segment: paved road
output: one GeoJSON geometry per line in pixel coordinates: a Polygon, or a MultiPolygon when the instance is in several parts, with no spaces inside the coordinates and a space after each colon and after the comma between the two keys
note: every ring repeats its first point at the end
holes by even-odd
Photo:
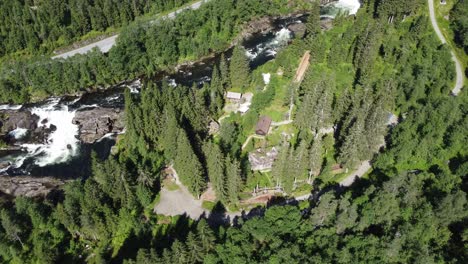
{"type": "MultiPolygon", "coordinates": [[[[62,54],[51,57],[54,59],[61,58],[67,58],[73,56],[77,54],[84,54],[90,52],[92,49],[97,48],[102,52],[105,53],[107,52],[115,45],[118,34],[94,43],[76,49],[62,54]]],[[[187,7],[183,7],[162,17],[163,19],[166,18],[173,19],[176,15],[182,11],[187,9],[191,9],[195,10],[199,8],[201,5],[210,0],[202,0],[197,2],[196,2],[191,5],[187,7]]]]}
{"type": "MultiPolygon", "coordinates": [[[[456,82],[454,87],[452,90],[452,94],[456,95],[460,92],[463,87],[464,79],[462,66],[456,55],[452,49],[451,51],[451,56],[453,61],[454,61],[456,68],[456,82]]],[[[428,0],[429,12],[432,25],[438,37],[442,43],[442,44],[446,44],[447,42],[440,29],[437,23],[436,17],[435,15],[434,0],[428,0]]]]}

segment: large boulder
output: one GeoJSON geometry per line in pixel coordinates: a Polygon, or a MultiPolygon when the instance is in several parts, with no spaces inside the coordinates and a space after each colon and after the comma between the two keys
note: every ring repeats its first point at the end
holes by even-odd
{"type": "Polygon", "coordinates": [[[29,111],[5,110],[0,110],[0,133],[5,134],[9,132],[18,128],[22,128],[30,130],[35,130],[38,126],[39,116],[33,114],[29,111]]]}
{"type": "Polygon", "coordinates": [[[29,176],[0,176],[0,192],[13,196],[40,197],[44,197],[51,191],[58,188],[65,183],[65,181],[58,179],[50,177],[42,177],[38,178],[29,176]]]}
{"type": "Polygon", "coordinates": [[[299,38],[303,38],[305,34],[306,30],[306,25],[303,23],[295,23],[288,26],[288,29],[293,32],[295,37],[299,38]]]}
{"type": "Polygon", "coordinates": [[[109,133],[119,133],[123,131],[124,127],[124,114],[123,110],[116,108],[108,108],[99,107],[91,109],[86,109],[77,111],[73,120],[73,123],[79,126],[80,131],[79,136],[81,141],[85,143],[93,143],[105,135],[109,133]]]}

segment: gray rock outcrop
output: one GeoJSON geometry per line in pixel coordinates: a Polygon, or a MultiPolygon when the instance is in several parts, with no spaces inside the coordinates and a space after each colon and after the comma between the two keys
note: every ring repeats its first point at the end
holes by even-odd
{"type": "Polygon", "coordinates": [[[77,111],[73,120],[73,123],[79,126],[80,131],[79,136],[80,140],[86,143],[92,143],[101,138],[105,135],[109,133],[118,133],[123,131],[124,127],[124,114],[123,110],[116,108],[106,108],[98,107],[93,109],[88,109],[77,111]]]}
{"type": "Polygon", "coordinates": [[[30,130],[35,130],[38,126],[39,117],[37,115],[33,114],[29,111],[6,110],[2,110],[0,113],[0,133],[5,134],[17,128],[22,128],[30,130]]]}
{"type": "Polygon", "coordinates": [[[58,179],[50,177],[42,177],[38,178],[29,176],[16,176],[12,177],[8,176],[0,176],[0,192],[13,196],[40,197],[44,197],[51,191],[59,187],[65,183],[65,181],[58,179]]]}

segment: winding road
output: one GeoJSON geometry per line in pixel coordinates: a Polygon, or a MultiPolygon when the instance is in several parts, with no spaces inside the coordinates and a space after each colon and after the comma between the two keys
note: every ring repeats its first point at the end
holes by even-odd
{"type": "MultiPolygon", "coordinates": [[[[456,68],[456,82],[454,87],[452,90],[452,94],[456,96],[460,92],[463,87],[464,83],[463,69],[461,64],[452,48],[451,50],[451,56],[453,61],[454,61],[456,68]]],[[[435,13],[434,0],[428,0],[428,2],[430,18],[432,25],[438,37],[442,43],[442,44],[446,44],[447,42],[440,29],[437,23],[435,13]]]]}
{"type": "MultiPolygon", "coordinates": [[[[89,52],[95,48],[98,48],[101,52],[106,53],[115,45],[118,35],[112,36],[85,46],[69,51],[52,57],[52,59],[65,58],[71,57],[77,54],[85,54],[89,52]]],[[[185,6],[180,8],[175,11],[168,14],[162,17],[162,19],[171,19],[175,18],[177,14],[184,10],[189,9],[195,10],[199,8],[202,4],[210,0],[201,0],[194,3],[189,6],[185,6]]]]}

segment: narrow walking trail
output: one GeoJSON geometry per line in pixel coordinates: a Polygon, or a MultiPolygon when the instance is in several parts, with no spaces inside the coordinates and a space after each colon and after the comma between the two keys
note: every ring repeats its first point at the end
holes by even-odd
{"type": "Polygon", "coordinates": [[[253,134],[249,136],[248,137],[244,143],[241,148],[243,150],[245,149],[252,138],[263,139],[265,138],[265,136],[261,136],[256,134],[253,134]]]}
{"type": "MultiPolygon", "coordinates": [[[[451,56],[453,61],[454,61],[456,68],[456,82],[454,87],[452,90],[452,94],[456,96],[460,92],[463,87],[464,83],[463,69],[461,63],[456,56],[455,52],[449,47],[451,50],[451,56]]],[[[430,18],[432,25],[438,37],[442,43],[442,44],[446,44],[447,42],[440,29],[437,23],[435,13],[434,0],[428,0],[428,2],[430,18]]]]}

